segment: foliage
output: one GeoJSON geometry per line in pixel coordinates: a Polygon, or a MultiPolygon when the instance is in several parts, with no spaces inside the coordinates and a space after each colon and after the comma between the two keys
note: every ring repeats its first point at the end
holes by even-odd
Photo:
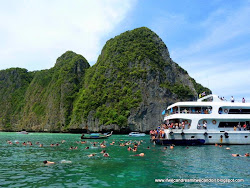
{"type": "Polygon", "coordinates": [[[99,119],[99,125],[117,124],[120,126],[127,126],[127,119],[130,114],[130,109],[137,108],[142,101],[141,87],[138,81],[146,82],[148,72],[147,69],[161,71],[162,67],[165,63],[161,56],[161,50],[166,48],[165,44],[161,41],[156,40],[158,36],[150,30],[146,28],[141,28],[126,32],[108,41],[104,47],[101,54],[98,59],[97,63],[88,70],[85,79],[85,87],[80,92],[78,99],[75,104],[74,114],[75,120],[71,123],[79,122],[82,116],[86,121],[91,111],[95,112],[95,117],[99,119]]]}
{"type": "Polygon", "coordinates": [[[212,93],[211,90],[205,87],[198,83],[192,78],[189,79],[192,81],[192,82],[197,93],[198,94],[202,94],[200,93],[206,92],[206,94],[211,94],[212,93]]]}
{"type": "Polygon", "coordinates": [[[30,83],[33,78],[33,73],[29,73],[26,69],[16,68],[9,68],[11,69],[1,70],[0,73],[0,107],[1,105],[0,112],[0,125],[2,124],[6,130],[12,130],[12,124],[20,119],[19,115],[25,103],[24,98],[26,90],[30,83]]]}
{"type": "Polygon", "coordinates": [[[128,118],[132,112],[137,110],[147,99],[145,92],[149,86],[148,82],[156,83],[157,87],[176,95],[181,100],[188,99],[194,96],[194,90],[192,84],[198,93],[205,91],[210,93],[210,90],[197,83],[191,77],[188,83],[181,77],[189,78],[187,72],[177,64],[172,61],[170,57],[166,46],[158,36],[148,28],[143,27],[130,31],[128,31],[107,41],[95,65],[91,67],[84,57],[71,51],[67,51],[58,58],[54,67],[47,70],[29,72],[25,69],[15,68],[0,71],[0,129],[9,130],[17,129],[17,125],[28,130],[38,130],[42,131],[47,128],[54,131],[62,131],[87,122],[94,119],[101,125],[109,125],[114,124],[122,127],[126,127],[128,123],[128,118]]]}

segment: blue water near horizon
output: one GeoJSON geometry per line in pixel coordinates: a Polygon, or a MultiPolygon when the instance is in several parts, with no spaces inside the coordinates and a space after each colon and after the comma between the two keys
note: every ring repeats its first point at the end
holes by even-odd
{"type": "MultiPolygon", "coordinates": [[[[39,133],[31,133],[27,135],[12,133],[0,132],[0,187],[191,187],[250,187],[250,157],[232,157],[231,153],[239,153],[241,156],[250,151],[250,145],[236,145],[217,147],[212,145],[187,147],[181,146],[175,146],[173,150],[168,147],[165,151],[163,146],[156,146],[150,143],[148,135],[144,137],[134,138],[124,135],[112,135],[109,139],[105,139],[107,147],[103,148],[109,153],[110,157],[104,158],[100,152],[104,149],[92,145],[93,140],[87,140],[87,144],[75,143],[80,140],[80,134],[39,133]],[[220,179],[224,180],[229,179],[241,179],[245,182],[224,183],[220,182],[206,183],[187,183],[155,182],[155,179],[172,179],[220,179]],[[143,140],[137,152],[127,151],[127,146],[122,147],[118,144],[130,140],[135,141],[143,140]],[[54,161],[55,165],[46,166],[41,162],[45,160],[54,161]],[[31,141],[33,146],[23,146],[21,142],[31,141]],[[73,163],[67,164],[63,164],[59,162],[63,160],[69,160],[73,163]],[[13,142],[19,141],[20,143],[10,145],[5,141],[10,140],[13,142]],[[86,155],[96,152],[96,156],[90,158],[86,155]],[[145,157],[132,156],[144,152],[145,157]],[[77,146],[78,150],[69,150],[71,146],[77,146]],[[42,143],[44,147],[39,147],[36,142],[42,143]],[[51,147],[52,144],[58,143],[61,145],[51,147]],[[62,145],[61,140],[67,141],[62,145]],[[114,145],[109,144],[114,141],[114,145]],[[84,149],[89,146],[89,150],[84,149]],[[230,146],[230,150],[225,149],[230,146]],[[149,145],[150,149],[146,149],[149,145]]],[[[100,143],[104,140],[94,140],[100,143]]]]}

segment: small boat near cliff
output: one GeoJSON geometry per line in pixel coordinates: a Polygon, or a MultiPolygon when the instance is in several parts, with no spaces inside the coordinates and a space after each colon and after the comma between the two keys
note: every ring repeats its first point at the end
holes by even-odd
{"type": "Polygon", "coordinates": [[[143,133],[136,132],[132,132],[128,134],[130,135],[129,136],[139,137],[140,136],[145,136],[147,134],[143,133]]]}
{"type": "Polygon", "coordinates": [[[99,133],[94,133],[86,134],[82,134],[81,139],[106,139],[110,137],[112,135],[113,131],[110,132],[112,133],[103,133],[105,134],[99,133]]]}
{"type": "Polygon", "coordinates": [[[16,132],[19,134],[30,134],[26,131],[19,131],[21,132],[16,132]]]}

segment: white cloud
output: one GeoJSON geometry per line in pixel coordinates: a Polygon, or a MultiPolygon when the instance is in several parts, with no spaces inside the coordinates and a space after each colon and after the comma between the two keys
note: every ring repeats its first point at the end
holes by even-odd
{"type": "Polygon", "coordinates": [[[126,17],[128,13],[133,7],[135,0],[122,1],[110,0],[97,1],[99,0],[83,1],[77,0],[73,1],[65,0],[57,0],[53,1],[45,0],[38,0],[34,1],[28,0],[22,0],[17,3],[12,1],[6,1],[0,9],[0,39],[1,43],[0,50],[0,69],[14,66],[23,67],[30,69],[40,69],[49,68],[53,66],[57,57],[67,50],[72,50],[83,55],[89,62],[95,62],[99,54],[103,44],[100,43],[102,37],[106,36],[106,33],[110,32],[126,17]]]}
{"type": "Polygon", "coordinates": [[[230,11],[223,10],[221,9],[217,10],[211,14],[208,18],[201,23],[200,26],[202,28],[204,35],[200,40],[190,44],[189,46],[183,49],[179,49],[181,53],[174,52],[177,59],[179,54],[184,57],[195,55],[202,52],[213,49],[217,47],[220,47],[229,43],[230,41],[242,36],[249,36],[250,34],[249,20],[250,14],[250,6],[244,6],[239,9],[235,9],[230,11]]]}

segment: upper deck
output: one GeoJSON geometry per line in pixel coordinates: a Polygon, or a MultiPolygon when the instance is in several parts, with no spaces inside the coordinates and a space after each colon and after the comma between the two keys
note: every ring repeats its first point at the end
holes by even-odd
{"type": "Polygon", "coordinates": [[[183,102],[178,102],[171,105],[167,108],[167,117],[168,115],[177,114],[242,114],[247,115],[245,114],[250,114],[250,103],[235,102],[231,102],[222,100],[216,95],[209,95],[195,101],[183,102]]]}

